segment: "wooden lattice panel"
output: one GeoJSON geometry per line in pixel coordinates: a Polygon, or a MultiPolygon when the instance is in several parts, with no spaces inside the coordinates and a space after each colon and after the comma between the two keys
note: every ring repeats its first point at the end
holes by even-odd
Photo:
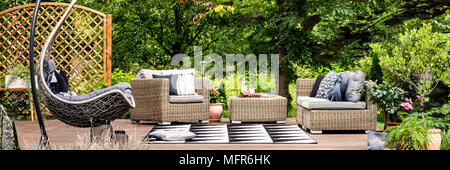
{"type": "MultiPolygon", "coordinates": [[[[70,86],[70,90],[74,90],[77,87],[82,87],[89,92],[99,83],[106,82],[110,87],[111,83],[111,15],[106,15],[97,11],[81,6],[75,5],[63,25],[53,45],[52,56],[57,65],[57,68],[66,72],[69,79],[70,86]]],[[[29,4],[6,10],[0,13],[0,76],[4,76],[8,70],[16,63],[23,63],[28,66],[28,54],[30,30],[34,4],[29,4]]],[[[37,60],[46,39],[49,35],[53,28],[61,17],[69,4],[65,3],[41,3],[38,18],[36,25],[35,42],[35,60],[37,60]]]]}

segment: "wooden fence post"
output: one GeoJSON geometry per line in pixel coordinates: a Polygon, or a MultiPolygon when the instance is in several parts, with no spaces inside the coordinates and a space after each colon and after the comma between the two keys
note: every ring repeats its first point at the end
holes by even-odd
{"type": "Polygon", "coordinates": [[[112,66],[112,16],[111,14],[107,14],[107,30],[106,28],[107,36],[106,35],[107,43],[107,54],[106,56],[107,60],[107,64],[106,71],[108,79],[107,80],[108,86],[111,86],[111,82],[112,66]]]}

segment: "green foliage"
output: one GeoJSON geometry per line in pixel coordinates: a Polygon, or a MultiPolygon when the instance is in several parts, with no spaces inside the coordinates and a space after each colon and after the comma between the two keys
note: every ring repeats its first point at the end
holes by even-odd
{"type": "Polygon", "coordinates": [[[439,81],[446,81],[450,78],[448,70],[450,65],[449,55],[450,47],[449,34],[437,32],[433,32],[431,24],[423,24],[422,28],[417,29],[413,28],[399,34],[395,37],[393,42],[387,41],[380,43],[374,43],[370,45],[372,47],[374,54],[380,57],[381,66],[385,72],[385,76],[393,83],[398,85],[402,84],[406,84],[420,95],[425,97],[433,91],[439,81]]]}
{"type": "Polygon", "coordinates": [[[449,133],[450,131],[441,131],[441,143],[440,150],[450,150],[450,137],[449,133]]]}
{"type": "Polygon", "coordinates": [[[134,79],[136,74],[135,72],[123,72],[122,70],[116,69],[115,69],[111,76],[111,84],[114,85],[115,85],[122,82],[126,82],[130,83],[130,81],[133,77],[134,79]]]}
{"type": "Polygon", "coordinates": [[[379,56],[373,56],[372,59],[372,61],[370,73],[368,78],[373,81],[376,82],[383,82],[383,72],[380,65],[380,61],[378,57],[379,56]]]}
{"type": "Polygon", "coordinates": [[[0,88],[5,88],[5,76],[0,76],[0,88]]]}
{"type": "Polygon", "coordinates": [[[411,116],[407,118],[402,118],[402,124],[395,126],[391,126],[384,131],[388,132],[385,138],[385,145],[391,149],[395,148],[400,149],[415,150],[426,149],[428,144],[428,138],[429,134],[428,129],[425,125],[424,127],[425,121],[415,116],[411,116]]]}
{"type": "MultiPolygon", "coordinates": [[[[107,82],[102,80],[96,85],[92,89],[91,87],[88,83],[87,85],[87,81],[84,81],[79,84],[74,90],[75,93],[80,94],[86,94],[93,91],[100,90],[100,89],[108,87],[108,86],[107,82]]],[[[98,82],[96,81],[95,81],[93,82],[98,82]]],[[[99,79],[98,77],[97,80],[99,79]]]]}
{"type": "Polygon", "coordinates": [[[15,64],[11,69],[10,68],[6,74],[8,77],[9,75],[9,82],[5,85],[6,89],[13,81],[13,80],[18,79],[24,79],[26,83],[27,87],[27,89],[29,88],[30,80],[30,74],[27,68],[22,64],[15,64]]]}
{"type": "Polygon", "coordinates": [[[426,115],[426,118],[432,122],[432,127],[440,129],[445,132],[450,130],[450,103],[446,103],[448,104],[445,104],[440,107],[434,108],[428,111],[426,115]]]}
{"type": "Polygon", "coordinates": [[[294,83],[290,83],[289,86],[289,95],[291,96],[292,100],[289,101],[288,108],[288,117],[291,118],[295,118],[296,116],[296,101],[297,97],[295,96],[297,96],[296,91],[296,84],[294,83]]]}
{"type": "Polygon", "coordinates": [[[211,87],[209,91],[210,99],[210,103],[219,103],[226,102],[226,100],[224,96],[225,95],[220,95],[223,94],[218,91],[213,87],[212,88],[211,87]]]}

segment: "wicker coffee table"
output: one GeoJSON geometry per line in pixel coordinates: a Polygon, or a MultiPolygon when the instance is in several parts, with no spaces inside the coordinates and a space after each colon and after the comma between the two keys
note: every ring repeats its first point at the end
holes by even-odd
{"type": "Polygon", "coordinates": [[[283,97],[279,96],[265,97],[241,97],[233,96],[229,98],[229,116],[232,123],[251,122],[262,122],[275,121],[278,123],[285,123],[287,118],[287,99],[283,97]]]}

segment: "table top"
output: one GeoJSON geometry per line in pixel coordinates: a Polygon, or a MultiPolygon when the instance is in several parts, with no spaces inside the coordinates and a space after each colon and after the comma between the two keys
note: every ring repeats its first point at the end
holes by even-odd
{"type": "Polygon", "coordinates": [[[279,96],[273,96],[257,97],[242,97],[236,96],[232,96],[228,98],[231,99],[236,99],[251,100],[268,100],[281,99],[285,99],[285,97],[279,96]]]}
{"type": "Polygon", "coordinates": [[[20,88],[7,88],[9,89],[4,88],[0,88],[0,92],[6,91],[13,92],[11,91],[21,92],[25,91],[28,89],[20,88]]]}

